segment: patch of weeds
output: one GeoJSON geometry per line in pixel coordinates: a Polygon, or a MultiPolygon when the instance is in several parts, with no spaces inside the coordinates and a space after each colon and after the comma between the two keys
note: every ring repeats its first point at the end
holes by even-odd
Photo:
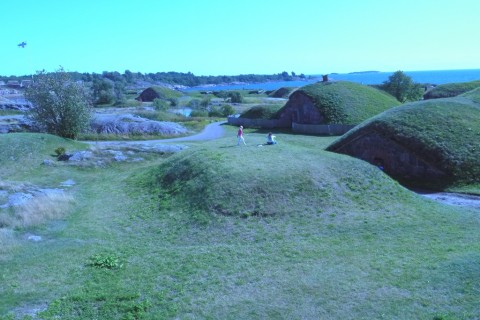
{"type": "Polygon", "coordinates": [[[208,213],[201,210],[195,210],[191,212],[191,217],[192,217],[194,222],[198,224],[198,225],[205,226],[209,224],[211,220],[211,216],[208,213]]]}
{"type": "Polygon", "coordinates": [[[89,259],[87,263],[87,266],[89,266],[102,269],[119,269],[123,267],[123,264],[121,263],[119,258],[114,254],[96,254],[89,258],[89,259]]]}
{"type": "Polygon", "coordinates": [[[66,153],[66,149],[63,147],[59,147],[54,150],[54,151],[57,157],[59,157],[65,154],[66,153]]]}
{"type": "Polygon", "coordinates": [[[107,294],[104,292],[91,292],[87,294],[83,293],[77,295],[63,298],[53,301],[47,310],[40,313],[39,316],[43,319],[113,319],[132,320],[145,319],[148,312],[153,304],[148,300],[140,300],[140,294],[136,293],[125,293],[107,294]]]}

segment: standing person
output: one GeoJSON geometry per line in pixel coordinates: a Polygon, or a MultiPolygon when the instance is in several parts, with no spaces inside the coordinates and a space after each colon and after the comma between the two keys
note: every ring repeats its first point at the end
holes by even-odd
{"type": "Polygon", "coordinates": [[[240,144],[242,141],[245,146],[246,144],[244,139],[243,130],[243,126],[240,126],[237,133],[237,138],[238,140],[237,145],[240,146],[240,144]]]}

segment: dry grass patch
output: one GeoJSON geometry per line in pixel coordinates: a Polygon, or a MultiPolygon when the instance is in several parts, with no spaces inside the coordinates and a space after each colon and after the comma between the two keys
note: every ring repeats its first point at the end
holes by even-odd
{"type": "Polygon", "coordinates": [[[12,229],[29,227],[41,224],[48,220],[62,218],[70,209],[74,202],[74,197],[66,193],[61,189],[40,189],[30,186],[32,185],[19,184],[8,182],[0,182],[0,189],[7,193],[2,196],[3,200],[8,200],[6,204],[3,204],[0,210],[0,228],[12,229]],[[14,201],[10,200],[13,195],[17,199],[14,201]]]}

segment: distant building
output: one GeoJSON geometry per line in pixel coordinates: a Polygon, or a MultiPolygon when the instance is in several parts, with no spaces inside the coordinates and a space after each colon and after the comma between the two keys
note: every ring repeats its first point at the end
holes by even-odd
{"type": "Polygon", "coordinates": [[[33,84],[33,80],[21,80],[20,85],[20,87],[29,87],[33,84]]]}
{"type": "Polygon", "coordinates": [[[6,85],[11,88],[20,88],[21,86],[19,81],[13,80],[9,80],[6,85]]]}

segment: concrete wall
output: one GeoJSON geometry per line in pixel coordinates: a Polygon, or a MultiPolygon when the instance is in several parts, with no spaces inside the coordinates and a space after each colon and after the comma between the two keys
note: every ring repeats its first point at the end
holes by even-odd
{"type": "Polygon", "coordinates": [[[353,125],[341,125],[337,124],[325,125],[312,125],[306,124],[292,123],[287,119],[250,119],[244,118],[228,117],[228,124],[236,126],[244,125],[242,126],[247,127],[251,127],[267,129],[280,128],[291,128],[293,132],[298,133],[306,134],[329,135],[342,135],[354,127],[353,125]]]}

